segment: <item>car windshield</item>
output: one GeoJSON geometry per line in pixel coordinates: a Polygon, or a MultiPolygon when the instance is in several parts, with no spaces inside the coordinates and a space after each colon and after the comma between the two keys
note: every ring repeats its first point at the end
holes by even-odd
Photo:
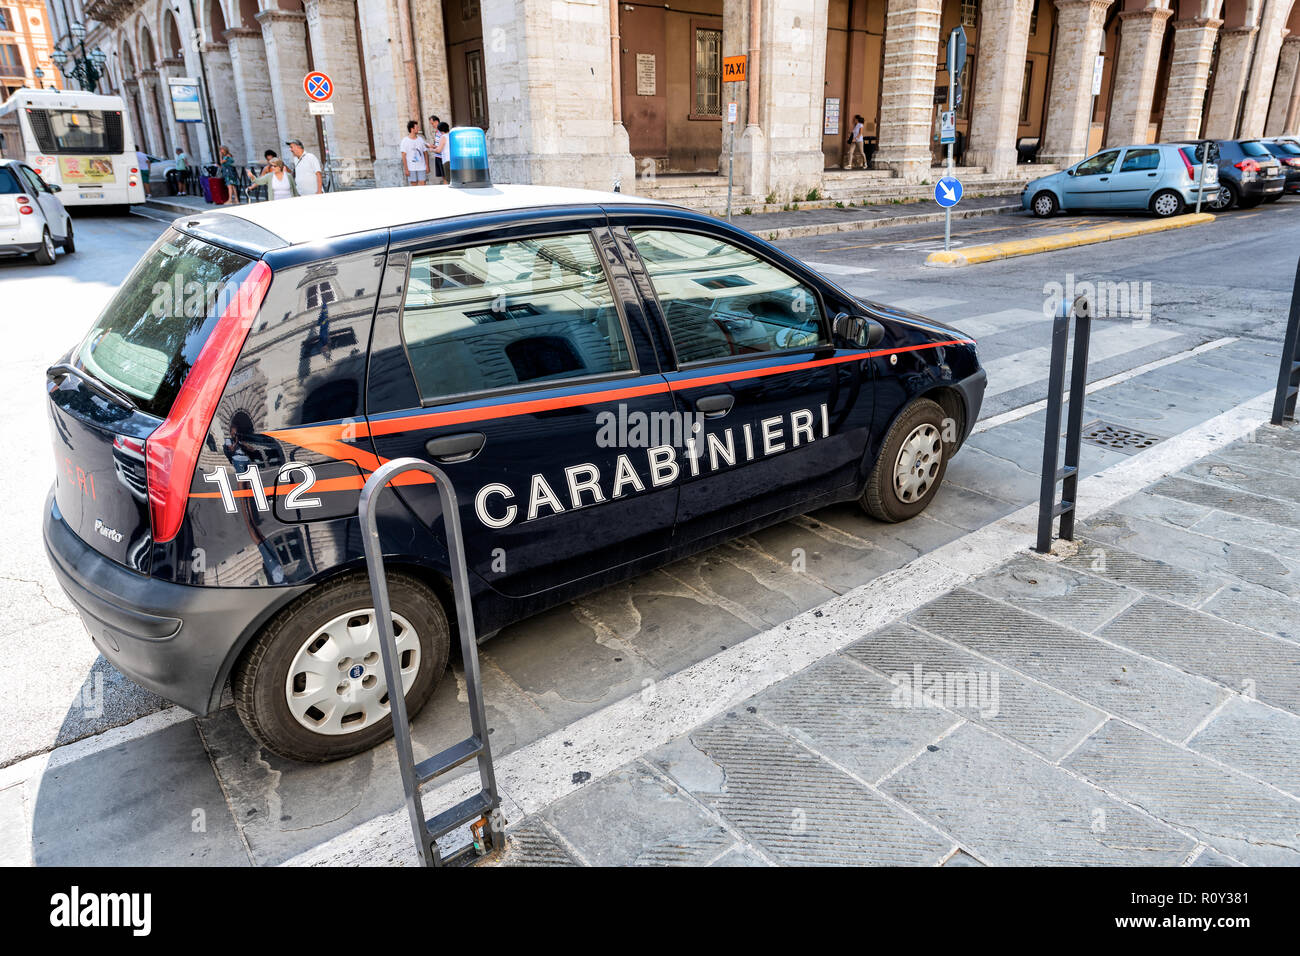
{"type": "Polygon", "coordinates": [[[55,109],[28,109],[28,116],[41,153],[74,154],[119,153],[123,151],[123,135],[120,113],[94,110],[55,109]]]}
{"type": "Polygon", "coordinates": [[[1272,155],[1262,142],[1256,141],[1247,141],[1240,144],[1243,153],[1248,156],[1261,157],[1268,157],[1272,155]]]}
{"type": "Polygon", "coordinates": [[[1271,142],[1266,145],[1270,152],[1278,156],[1293,156],[1300,155],[1300,148],[1291,143],[1283,142],[1271,142]]]}
{"type": "Polygon", "coordinates": [[[172,230],[168,230],[138,264],[118,290],[79,349],[76,362],[96,378],[129,394],[141,409],[163,419],[220,314],[253,263],[251,259],[172,230]]]}

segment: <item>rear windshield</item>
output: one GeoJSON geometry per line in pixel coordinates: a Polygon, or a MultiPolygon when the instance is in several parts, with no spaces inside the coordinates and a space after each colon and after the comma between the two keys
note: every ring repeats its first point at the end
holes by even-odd
{"type": "Polygon", "coordinates": [[[1291,143],[1283,142],[1271,142],[1266,144],[1268,149],[1275,155],[1280,156],[1293,156],[1300,155],[1300,148],[1291,143]]]}
{"type": "Polygon", "coordinates": [[[44,153],[67,154],[123,153],[123,133],[120,111],[28,108],[27,114],[40,151],[44,153]]]}
{"type": "Polygon", "coordinates": [[[1267,157],[1271,155],[1266,147],[1260,141],[1248,141],[1240,144],[1243,153],[1249,156],[1260,156],[1267,157]]]}
{"type": "Polygon", "coordinates": [[[221,312],[251,268],[254,260],[169,229],[143,258],[115,294],[80,347],[76,362],[94,377],[131,395],[140,409],[163,419],[221,312]]]}
{"type": "Polygon", "coordinates": [[[0,195],[7,194],[14,194],[27,191],[20,187],[17,175],[13,169],[6,167],[0,167],[0,195]]]}

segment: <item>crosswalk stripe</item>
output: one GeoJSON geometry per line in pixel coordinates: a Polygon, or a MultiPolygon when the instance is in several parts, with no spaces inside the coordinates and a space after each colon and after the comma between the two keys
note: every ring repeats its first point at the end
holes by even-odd
{"type": "Polygon", "coordinates": [[[963,300],[939,297],[916,297],[889,302],[892,307],[928,315],[929,312],[955,305],[965,304],[963,300]]]}
{"type": "Polygon", "coordinates": [[[1036,323],[1044,323],[1049,321],[1040,310],[1020,309],[1015,308],[953,320],[952,324],[963,332],[977,339],[990,336],[1019,326],[1036,323]]]}
{"type": "MultiPolygon", "coordinates": [[[[1047,378],[1050,370],[1050,346],[1029,349],[987,362],[985,366],[988,376],[987,397],[998,395],[1047,378]]],[[[1126,325],[1104,329],[1092,335],[1089,351],[1089,365],[1130,352],[1149,347],[1184,333],[1169,329],[1126,325]]]]}
{"type": "Polygon", "coordinates": [[[875,267],[855,266],[841,264],[810,261],[805,261],[805,265],[825,275],[838,275],[847,276],[867,274],[877,271],[875,267]]]}

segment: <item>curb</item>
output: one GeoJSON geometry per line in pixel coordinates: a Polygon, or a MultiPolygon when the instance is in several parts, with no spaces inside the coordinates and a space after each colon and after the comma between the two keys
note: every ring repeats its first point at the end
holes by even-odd
{"type": "Polygon", "coordinates": [[[1216,217],[1207,213],[1194,213],[1158,220],[1097,227],[1030,239],[1015,240],[970,247],[961,251],[933,252],[926,259],[927,265],[958,266],[998,260],[1143,235],[1212,222],[1216,217]]]}
{"type": "MultiPolygon", "coordinates": [[[[846,232],[857,232],[880,228],[942,222],[945,214],[941,212],[921,213],[890,217],[886,216],[863,219],[765,229],[761,227],[751,228],[733,216],[732,224],[768,241],[776,241],[846,232]]],[[[1017,202],[967,210],[960,213],[954,211],[953,219],[965,219],[1016,212],[1021,209],[1021,202],[1017,202]]]]}

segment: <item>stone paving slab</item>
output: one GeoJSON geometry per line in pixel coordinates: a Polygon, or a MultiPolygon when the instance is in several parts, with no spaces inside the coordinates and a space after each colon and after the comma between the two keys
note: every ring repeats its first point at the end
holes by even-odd
{"type": "MultiPolygon", "coordinates": [[[[845,648],[842,654],[880,671],[903,687],[897,698],[914,720],[935,712],[925,707],[914,689],[926,693],[925,676],[944,679],[944,692],[934,696],[955,717],[985,726],[1054,760],[1064,755],[1101,723],[1105,715],[1054,690],[900,622],[876,632],[845,648]],[[993,690],[991,707],[987,691],[993,690]]],[[[809,701],[805,707],[814,711],[817,702],[809,701]]]]}
{"type": "Polygon", "coordinates": [[[1296,713],[1300,713],[1300,645],[1269,636],[1151,597],[1145,597],[1098,632],[1099,636],[1217,682],[1233,690],[1296,713]]]}
{"type": "MultiPolygon", "coordinates": [[[[1242,488],[1246,481],[1228,479],[1223,472],[1238,474],[1225,468],[1213,477],[1219,480],[1214,483],[1196,480],[1180,475],[1170,477],[1156,483],[1151,489],[1156,493],[1226,512],[1247,515],[1295,529],[1300,527],[1300,506],[1242,488]]],[[[1268,483],[1260,483],[1254,487],[1267,488],[1268,483]]]]}
{"type": "Polygon", "coordinates": [[[987,575],[970,586],[985,595],[1090,633],[1141,597],[1137,591],[1038,557],[1021,556],[1014,559],[993,574],[987,575]]]}
{"type": "Polygon", "coordinates": [[[1064,567],[1089,573],[1139,591],[1158,594],[1182,603],[1197,604],[1216,594],[1223,586],[1222,579],[1179,568],[1157,559],[1142,556],[1118,547],[1083,536],[1078,538],[1078,551],[1062,560],[1064,567]]]}
{"type": "Polygon", "coordinates": [[[1232,621],[1287,640],[1300,643],[1300,601],[1292,600],[1270,589],[1243,584],[1233,584],[1224,588],[1201,606],[1201,610],[1228,621],[1232,621]]]}
{"type": "Polygon", "coordinates": [[[1099,640],[987,598],[967,588],[957,589],[910,614],[910,622],[947,640],[960,644],[1110,713],[1120,715],[1179,739],[1188,736],[1228,693],[1175,669],[1108,645],[1099,640]]]}
{"type": "Polygon", "coordinates": [[[1228,702],[1212,721],[1189,741],[1188,746],[1300,798],[1300,717],[1246,698],[1234,698],[1228,702]]]}
{"type": "MultiPolygon", "coordinates": [[[[952,848],[952,842],[902,811],[874,791],[748,714],[731,713],[694,730],[689,736],[691,744],[716,765],[723,777],[713,790],[691,790],[692,794],[768,855],[785,865],[936,865],[952,848]]],[[[654,751],[647,758],[672,776],[673,753],[654,751]]]]}
{"type": "Polygon", "coordinates": [[[994,865],[1178,865],[1195,848],[1196,841],[1119,802],[1045,762],[972,725],[964,725],[882,784],[886,791],[957,837],[972,853],[994,865]]]}
{"type": "Polygon", "coordinates": [[[1300,866],[1300,802],[1191,752],[1169,744],[1120,721],[1111,720],[1062,764],[1125,800],[1137,804],[1162,821],[1197,836],[1202,841],[1233,858],[1249,864],[1300,866]]]}

